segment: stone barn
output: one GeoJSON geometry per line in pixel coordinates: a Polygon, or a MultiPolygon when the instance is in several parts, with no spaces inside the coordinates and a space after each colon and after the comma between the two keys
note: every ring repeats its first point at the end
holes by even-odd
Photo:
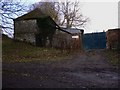
{"type": "Polygon", "coordinates": [[[119,50],[120,48],[120,28],[116,29],[109,29],[106,33],[106,48],[109,49],[115,49],[119,50]]]}
{"type": "Polygon", "coordinates": [[[83,32],[83,30],[77,29],[70,29],[60,28],[51,17],[46,15],[42,12],[41,11],[39,8],[34,9],[36,10],[31,11],[28,13],[22,16],[15,19],[14,20],[14,39],[20,40],[26,42],[28,42],[34,45],[42,47],[54,47],[64,49],[68,49],[66,48],[72,49],[70,48],[75,49],[82,48],[82,37],[81,39],[83,32]]]}
{"type": "Polygon", "coordinates": [[[51,42],[54,34],[56,30],[56,28],[60,28],[54,21],[51,17],[46,15],[42,12],[41,11],[39,8],[37,8],[24,15],[15,19],[14,20],[14,39],[15,39],[31,43],[32,44],[38,46],[46,46],[47,43],[48,45],[47,41],[49,41],[49,45],[51,45],[51,42]]]}

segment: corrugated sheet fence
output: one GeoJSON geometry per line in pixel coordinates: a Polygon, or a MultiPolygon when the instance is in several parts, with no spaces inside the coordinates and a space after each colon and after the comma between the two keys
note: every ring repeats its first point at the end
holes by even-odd
{"type": "Polygon", "coordinates": [[[98,33],[94,33],[84,34],[83,37],[83,45],[84,49],[105,49],[106,47],[106,33],[105,32],[102,32],[98,33]]]}

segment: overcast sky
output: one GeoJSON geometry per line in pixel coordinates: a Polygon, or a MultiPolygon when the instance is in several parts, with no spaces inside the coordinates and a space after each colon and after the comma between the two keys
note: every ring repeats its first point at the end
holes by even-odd
{"type": "MultiPolygon", "coordinates": [[[[76,1],[80,1],[82,6],[79,7],[81,7],[81,11],[83,14],[85,16],[90,18],[90,22],[87,25],[85,29],[84,28],[85,33],[98,32],[100,32],[104,30],[107,31],[109,29],[114,28],[118,28],[118,1],[120,0],[78,0],[76,1]]],[[[28,0],[27,2],[29,3],[33,3],[41,1],[41,0],[28,0]]],[[[47,1],[65,1],[63,0],[46,0],[47,1]]],[[[42,1],[46,1],[44,0],[42,0],[42,1]]],[[[75,0],[70,0],[73,1],[75,0]]]]}
{"type": "Polygon", "coordinates": [[[91,21],[90,22],[85,29],[85,31],[86,33],[91,32],[100,32],[104,30],[106,31],[107,30],[111,28],[118,28],[118,3],[116,2],[85,2],[83,5],[82,9],[81,7],[82,11],[83,15],[84,15],[90,18],[91,21]]]}

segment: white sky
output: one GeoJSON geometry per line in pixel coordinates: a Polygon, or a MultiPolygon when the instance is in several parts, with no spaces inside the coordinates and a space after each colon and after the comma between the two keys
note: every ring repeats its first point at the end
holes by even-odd
{"type": "Polygon", "coordinates": [[[90,18],[91,21],[89,22],[85,30],[86,33],[91,32],[99,32],[105,30],[105,31],[111,28],[117,28],[118,26],[118,3],[116,2],[86,2],[83,4],[82,11],[83,15],[84,15],[90,18]]]}
{"type": "MultiPolygon", "coordinates": [[[[84,14],[83,15],[90,18],[90,22],[89,22],[84,30],[85,33],[98,32],[100,32],[104,30],[106,31],[111,28],[118,28],[118,1],[120,0],[77,0],[75,1],[80,1],[82,5],[82,7],[80,6],[82,11],[80,11],[84,14]]],[[[26,2],[32,3],[42,1],[40,0],[29,0],[26,2]]],[[[63,0],[41,0],[44,1],[65,1],[63,0]]],[[[75,0],[70,0],[73,1],[75,0]]]]}

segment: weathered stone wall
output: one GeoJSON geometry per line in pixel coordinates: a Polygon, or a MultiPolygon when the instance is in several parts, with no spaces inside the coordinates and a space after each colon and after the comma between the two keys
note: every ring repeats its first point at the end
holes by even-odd
{"type": "MultiPolygon", "coordinates": [[[[40,43],[41,43],[41,39],[40,37],[36,37],[37,34],[39,34],[40,28],[38,28],[37,23],[37,21],[35,20],[22,20],[20,21],[14,21],[14,27],[15,27],[14,31],[15,29],[14,33],[14,37],[15,39],[31,43],[31,44],[36,45],[36,41],[40,43]]],[[[65,32],[59,31],[57,31],[54,35],[53,37],[52,46],[57,48],[64,49],[74,49],[74,50],[79,48],[80,49],[82,45],[81,36],[80,34],[76,34],[73,36],[77,35],[79,37],[77,38],[72,38],[73,35],[69,34],[65,32]]],[[[50,46],[50,41],[48,40],[47,39],[46,46],[50,46]]]]}
{"type": "Polygon", "coordinates": [[[19,40],[28,42],[34,44],[35,44],[35,39],[36,41],[35,36],[35,35],[37,32],[38,26],[37,28],[36,20],[23,20],[21,21],[14,21],[14,38],[19,40]]]}
{"type": "Polygon", "coordinates": [[[64,49],[71,48],[71,40],[72,36],[69,34],[60,32],[55,34],[54,33],[52,44],[53,47],[64,49]]]}
{"type": "Polygon", "coordinates": [[[20,33],[24,33],[37,32],[38,26],[37,28],[36,20],[19,20],[21,21],[16,21],[14,22],[15,28],[15,33],[18,33],[16,34],[20,33]]]}
{"type": "Polygon", "coordinates": [[[80,37],[78,38],[72,38],[72,35],[70,34],[68,34],[64,32],[59,32],[55,34],[54,35],[52,43],[52,46],[57,48],[64,49],[78,50],[80,50],[82,46],[82,42],[80,36],[82,35],[76,34],[80,37]]]}
{"type": "Polygon", "coordinates": [[[26,34],[23,33],[21,34],[16,34],[16,38],[15,39],[26,42],[31,43],[31,44],[36,45],[36,41],[35,34],[33,33],[26,33],[28,34],[24,33],[26,34]],[[22,38],[21,39],[21,37],[22,37],[22,38]]]}
{"type": "Polygon", "coordinates": [[[106,32],[106,48],[109,49],[120,49],[120,29],[114,29],[112,30],[113,29],[109,30],[106,32]]]}

